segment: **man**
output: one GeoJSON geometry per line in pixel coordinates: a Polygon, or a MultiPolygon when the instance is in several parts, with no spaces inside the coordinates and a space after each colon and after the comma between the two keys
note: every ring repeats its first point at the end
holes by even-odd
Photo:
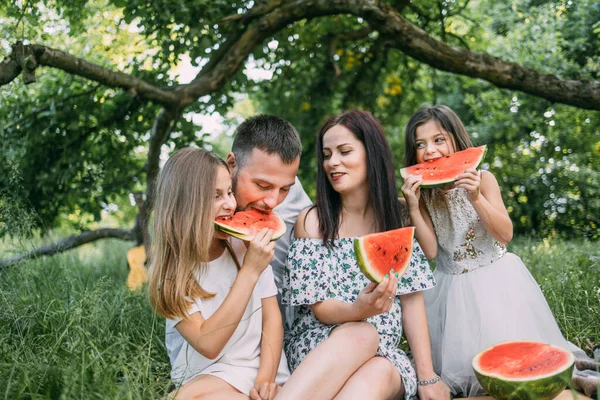
{"type": "MultiPolygon", "coordinates": [[[[263,211],[276,210],[285,221],[287,228],[286,234],[277,240],[274,258],[271,263],[277,287],[281,288],[283,271],[288,251],[293,236],[293,228],[299,212],[312,204],[296,176],[299,166],[302,147],[298,132],[290,123],[278,117],[270,115],[258,115],[244,121],[237,129],[231,152],[226,156],[226,161],[232,173],[234,194],[237,202],[238,210],[255,209],[263,211]]],[[[281,299],[278,294],[278,301],[282,315],[285,330],[289,330],[293,321],[292,311],[281,305],[281,299]]]]}

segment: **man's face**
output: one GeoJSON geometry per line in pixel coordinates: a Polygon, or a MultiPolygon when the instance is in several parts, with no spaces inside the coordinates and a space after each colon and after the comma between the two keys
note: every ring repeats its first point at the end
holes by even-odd
{"type": "Polygon", "coordinates": [[[283,201],[294,183],[300,162],[299,158],[291,164],[285,164],[277,154],[269,154],[255,147],[251,154],[240,169],[237,164],[233,153],[228,153],[227,162],[232,172],[235,197],[239,211],[253,208],[264,211],[270,211],[283,201]]]}

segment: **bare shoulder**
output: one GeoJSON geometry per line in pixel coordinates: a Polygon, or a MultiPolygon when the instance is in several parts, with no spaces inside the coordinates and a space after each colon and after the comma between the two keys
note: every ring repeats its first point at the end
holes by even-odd
{"type": "Polygon", "coordinates": [[[311,206],[303,210],[299,215],[296,221],[294,230],[294,234],[296,238],[319,238],[319,227],[316,207],[311,206]]]}
{"type": "Polygon", "coordinates": [[[497,180],[495,177],[490,171],[486,170],[481,170],[481,173],[480,173],[482,181],[485,180],[492,182],[496,182],[497,184],[497,180]]]}
{"type": "Polygon", "coordinates": [[[480,176],[481,178],[481,183],[482,187],[491,188],[498,188],[499,186],[498,182],[494,175],[490,172],[486,170],[481,170],[480,176]]]}

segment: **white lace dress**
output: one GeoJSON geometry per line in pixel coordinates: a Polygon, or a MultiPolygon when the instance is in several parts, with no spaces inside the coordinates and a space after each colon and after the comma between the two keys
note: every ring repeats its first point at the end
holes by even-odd
{"type": "Polygon", "coordinates": [[[451,388],[454,394],[461,393],[469,397],[483,393],[471,366],[472,358],[481,350],[502,341],[527,339],[554,344],[572,351],[575,347],[564,339],[540,288],[518,256],[507,252],[506,247],[494,239],[485,229],[476,212],[468,200],[465,189],[456,188],[446,191],[437,188],[431,192],[432,196],[423,197],[433,223],[438,242],[437,267],[433,273],[438,286],[424,293],[431,340],[434,369],[451,388]]]}

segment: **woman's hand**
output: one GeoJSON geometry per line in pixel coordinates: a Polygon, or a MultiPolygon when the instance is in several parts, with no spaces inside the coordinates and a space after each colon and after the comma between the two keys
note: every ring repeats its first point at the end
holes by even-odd
{"type": "Polygon", "coordinates": [[[247,269],[257,273],[260,275],[270,263],[274,256],[275,241],[270,241],[273,234],[272,229],[264,228],[256,234],[253,240],[249,243],[247,252],[244,258],[242,269],[247,269]]]}
{"type": "Polygon", "coordinates": [[[421,400],[447,400],[451,399],[451,395],[450,390],[444,382],[440,380],[434,384],[422,386],[418,385],[418,395],[421,400]]]}
{"type": "Polygon", "coordinates": [[[360,317],[360,320],[376,315],[389,312],[394,302],[398,285],[398,278],[392,269],[389,275],[382,282],[378,284],[372,282],[360,292],[357,299],[354,304],[357,313],[360,317]]]}
{"type": "Polygon", "coordinates": [[[250,400],[273,400],[281,388],[280,386],[273,382],[255,382],[254,386],[251,390],[249,394],[250,400]]]}
{"type": "Polygon", "coordinates": [[[465,170],[465,172],[457,177],[458,179],[455,184],[455,187],[463,188],[467,190],[467,196],[469,201],[473,203],[479,200],[480,192],[481,181],[480,172],[473,168],[465,170]]]}
{"type": "Polygon", "coordinates": [[[416,175],[411,175],[405,179],[401,188],[407,203],[409,210],[419,210],[420,191],[420,187],[423,181],[423,177],[416,175]]]}

